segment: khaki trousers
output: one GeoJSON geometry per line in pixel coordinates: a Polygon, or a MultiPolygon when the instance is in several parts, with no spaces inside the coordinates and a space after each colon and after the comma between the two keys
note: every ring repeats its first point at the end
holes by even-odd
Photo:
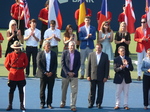
{"type": "Polygon", "coordinates": [[[69,82],[70,84],[71,91],[70,96],[70,100],[71,98],[70,104],[71,108],[76,108],[77,93],[78,91],[78,78],[73,78],[75,77],[71,78],[62,78],[62,87],[61,85],[62,93],[61,104],[64,104],[65,106],[66,100],[67,90],[68,88],[69,82]]]}

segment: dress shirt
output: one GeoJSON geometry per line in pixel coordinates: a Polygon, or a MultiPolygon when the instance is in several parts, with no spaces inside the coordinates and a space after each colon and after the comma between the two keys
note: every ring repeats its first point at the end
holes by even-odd
{"type": "Polygon", "coordinates": [[[49,50],[48,54],[45,50],[44,53],[45,51],[46,61],[46,70],[49,71],[50,71],[50,63],[51,57],[50,53],[51,53],[49,50]]]}
{"type": "Polygon", "coordinates": [[[70,51],[70,70],[73,70],[74,58],[74,51],[72,54],[70,51]]]}
{"type": "Polygon", "coordinates": [[[146,27],[144,30],[143,28],[143,33],[145,37],[147,33],[146,27]]]}
{"type": "MultiPolygon", "coordinates": [[[[32,36],[27,40],[26,41],[26,46],[30,46],[37,47],[38,45],[38,43],[41,39],[41,34],[40,29],[39,31],[36,27],[34,31],[35,37],[39,39],[39,41],[35,41],[37,40],[32,36]]],[[[24,38],[28,37],[31,33],[32,32],[30,28],[26,30],[25,33],[24,38]]]]}
{"type": "MultiPolygon", "coordinates": [[[[54,33],[56,37],[60,39],[61,39],[61,34],[60,30],[55,28],[55,30],[53,30],[50,28],[46,30],[44,34],[44,39],[51,37],[54,33]]],[[[58,41],[54,38],[53,38],[49,41],[51,42],[51,46],[57,46],[58,45],[58,41]]]]}
{"type": "Polygon", "coordinates": [[[98,65],[101,57],[102,51],[101,53],[97,54],[99,53],[96,53],[97,61],[97,65],[98,65]]]}
{"type": "Polygon", "coordinates": [[[150,69],[150,58],[149,57],[145,57],[143,60],[142,67],[141,68],[143,72],[144,70],[144,75],[150,76],[150,72],[148,72],[148,69],[150,69]]]}
{"type": "MultiPolygon", "coordinates": [[[[89,26],[85,26],[85,30],[86,28],[87,36],[90,32],[90,24],[89,26]]],[[[87,45],[89,45],[88,41],[87,40],[87,45]]]]}
{"type": "MultiPolygon", "coordinates": [[[[125,58],[125,56],[120,56],[122,60],[122,62],[125,58]]],[[[127,69],[129,65],[127,63],[126,67],[127,69]]]]}

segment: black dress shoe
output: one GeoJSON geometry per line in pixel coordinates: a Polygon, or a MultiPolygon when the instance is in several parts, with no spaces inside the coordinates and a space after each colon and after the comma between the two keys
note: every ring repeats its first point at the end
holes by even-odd
{"type": "Polygon", "coordinates": [[[97,104],[97,108],[100,109],[102,108],[100,104],[97,104]]]}
{"type": "Polygon", "coordinates": [[[53,108],[50,104],[46,106],[50,109],[54,109],[53,108]]]}
{"type": "Polygon", "coordinates": [[[93,105],[91,104],[87,107],[89,108],[93,108],[93,105]]]}

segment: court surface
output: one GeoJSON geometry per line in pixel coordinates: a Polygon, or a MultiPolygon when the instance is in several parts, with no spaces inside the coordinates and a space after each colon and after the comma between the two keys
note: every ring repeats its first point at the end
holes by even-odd
{"type": "MultiPolygon", "coordinates": [[[[77,112],[128,112],[146,112],[150,111],[150,109],[148,110],[144,110],[143,107],[143,100],[142,85],[142,81],[134,81],[130,84],[129,95],[129,104],[130,110],[124,110],[123,107],[123,99],[122,97],[121,105],[121,109],[117,110],[112,109],[115,105],[115,93],[116,87],[112,80],[108,80],[105,84],[105,89],[103,101],[102,106],[103,108],[98,110],[94,104],[94,108],[90,109],[88,107],[88,101],[89,87],[89,83],[86,79],[80,80],[80,78],[78,84],[78,88],[77,107],[77,112]]],[[[68,89],[67,99],[66,104],[66,108],[59,108],[61,99],[61,79],[56,79],[55,82],[53,96],[53,101],[52,106],[55,108],[51,110],[47,108],[43,109],[40,109],[39,86],[40,82],[39,78],[27,78],[27,84],[25,88],[25,102],[26,112],[45,112],[49,111],[54,112],[71,112],[70,107],[70,86],[68,89]]],[[[5,109],[7,108],[8,104],[8,93],[9,89],[7,85],[7,78],[5,77],[1,77],[0,80],[0,112],[6,112],[5,109]]],[[[9,112],[20,112],[22,111],[18,108],[20,107],[18,92],[18,89],[16,89],[14,96],[13,106],[13,110],[9,112]]]]}

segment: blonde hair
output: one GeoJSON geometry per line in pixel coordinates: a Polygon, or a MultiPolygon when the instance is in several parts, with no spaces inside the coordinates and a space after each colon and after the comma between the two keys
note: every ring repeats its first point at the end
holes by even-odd
{"type": "Polygon", "coordinates": [[[119,28],[119,32],[118,30],[120,36],[122,33],[122,25],[125,25],[125,32],[124,30],[125,34],[126,37],[127,33],[127,27],[125,22],[121,22],[119,28]]]}
{"type": "MultiPolygon", "coordinates": [[[[15,20],[11,20],[9,23],[9,30],[11,34],[12,32],[12,25],[15,24],[16,24],[16,26],[18,25],[17,24],[15,20]]],[[[17,26],[16,28],[15,31],[17,31],[17,26]]]]}

